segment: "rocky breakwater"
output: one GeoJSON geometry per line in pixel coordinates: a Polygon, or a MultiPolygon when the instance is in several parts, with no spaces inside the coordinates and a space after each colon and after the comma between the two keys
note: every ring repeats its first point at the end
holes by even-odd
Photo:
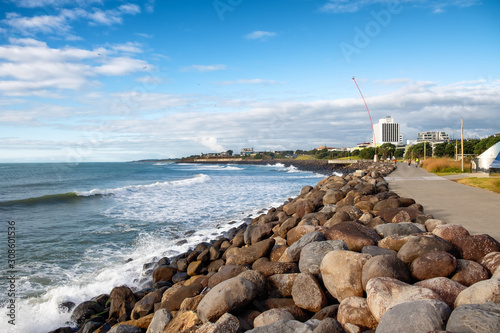
{"type": "MultiPolygon", "coordinates": [[[[72,317],[80,332],[119,333],[204,332],[411,332],[500,332],[500,244],[488,235],[471,235],[463,227],[435,219],[411,198],[403,198],[390,191],[383,177],[395,168],[388,164],[373,164],[362,172],[326,178],[313,187],[306,186],[296,198],[254,219],[250,224],[232,229],[231,234],[209,243],[201,243],[193,250],[176,257],[144,265],[150,286],[141,290],[132,290],[126,286],[115,287],[108,295],[102,295],[76,306],[72,317]]],[[[70,327],[59,329],[53,332],[71,332],[70,327]]]]}

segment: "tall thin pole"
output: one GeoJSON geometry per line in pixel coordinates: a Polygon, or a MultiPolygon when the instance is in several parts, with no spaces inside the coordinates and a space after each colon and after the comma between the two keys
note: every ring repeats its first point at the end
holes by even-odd
{"type": "Polygon", "coordinates": [[[456,149],[455,159],[458,160],[458,146],[457,139],[455,143],[456,149]]]}
{"type": "Polygon", "coordinates": [[[426,142],[424,139],[424,162],[426,158],[426,142]]]}
{"type": "Polygon", "coordinates": [[[356,81],[354,75],[352,78],[356,85],[365,105],[366,109],[367,109],[371,124],[372,128],[373,135],[373,139],[375,151],[374,161],[378,161],[377,150],[377,148],[375,134],[372,119],[367,105],[363,95],[356,81]]]}
{"type": "Polygon", "coordinates": [[[461,167],[463,173],[464,171],[464,144],[463,127],[463,119],[461,119],[461,152],[462,156],[461,167]]]}

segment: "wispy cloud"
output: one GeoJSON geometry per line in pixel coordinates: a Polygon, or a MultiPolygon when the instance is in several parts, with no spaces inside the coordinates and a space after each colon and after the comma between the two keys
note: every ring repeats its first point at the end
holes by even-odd
{"type": "Polygon", "coordinates": [[[149,70],[155,67],[143,60],[131,57],[121,46],[130,46],[128,43],[116,46],[112,49],[104,49],[90,50],[69,47],[61,48],[51,48],[46,43],[33,39],[20,39],[10,38],[10,45],[0,45],[0,92],[10,96],[38,95],[51,96],[48,92],[52,89],[59,90],[75,90],[83,87],[99,76],[117,76],[144,71],[146,66],[149,70]]]}
{"type": "Polygon", "coordinates": [[[369,7],[375,5],[404,5],[408,4],[413,6],[431,8],[434,13],[438,13],[443,12],[446,7],[460,7],[464,8],[481,4],[481,0],[402,0],[398,2],[395,2],[391,0],[329,0],[319,8],[322,12],[339,13],[351,13],[356,12],[366,7],[369,7]]]}
{"type": "Polygon", "coordinates": [[[245,35],[246,40],[247,39],[252,39],[265,40],[269,38],[277,36],[275,32],[263,31],[255,31],[245,35]]]}
{"type": "MultiPolygon", "coordinates": [[[[72,27],[71,25],[73,21],[82,20],[86,20],[89,25],[95,26],[102,25],[109,26],[123,23],[123,17],[126,15],[135,15],[141,12],[140,7],[135,4],[126,3],[116,8],[106,10],[102,10],[98,8],[85,9],[81,8],[61,8],[57,14],[50,14],[31,16],[23,16],[16,12],[7,13],[5,19],[1,21],[1,24],[18,33],[25,35],[34,36],[38,34],[54,34],[68,37],[68,39],[75,38],[71,33],[72,27]]],[[[38,7],[43,1],[34,1],[24,4],[38,7]]],[[[49,3],[56,4],[55,0],[49,3]]]]}
{"type": "Polygon", "coordinates": [[[208,72],[222,70],[226,69],[226,65],[220,64],[216,64],[214,65],[192,65],[184,67],[183,67],[179,70],[182,72],[208,72]]]}

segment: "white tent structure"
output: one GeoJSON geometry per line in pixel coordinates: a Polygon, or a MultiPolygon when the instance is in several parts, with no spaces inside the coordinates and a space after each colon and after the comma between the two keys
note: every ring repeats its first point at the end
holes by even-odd
{"type": "Polygon", "coordinates": [[[476,172],[500,172],[500,142],[498,142],[492,146],[483,153],[473,160],[472,169],[476,172]]]}

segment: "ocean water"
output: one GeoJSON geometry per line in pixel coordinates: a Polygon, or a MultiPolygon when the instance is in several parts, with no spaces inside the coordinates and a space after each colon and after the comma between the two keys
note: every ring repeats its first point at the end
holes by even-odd
{"type": "Polygon", "coordinates": [[[102,293],[109,293],[114,286],[124,285],[140,288],[143,264],[184,252],[201,242],[213,239],[231,228],[240,225],[247,217],[255,217],[264,209],[280,205],[289,197],[298,195],[302,186],[315,184],[325,176],[279,165],[210,165],[163,163],[82,163],[78,164],[0,164],[0,268],[0,332],[46,332],[67,324],[72,314],[58,308],[63,301],[78,304],[102,293]],[[10,297],[8,242],[9,221],[15,221],[15,297],[10,297]],[[12,298],[15,306],[15,326],[10,324],[8,305],[12,298]],[[176,245],[185,239],[185,244],[176,245]]]}

